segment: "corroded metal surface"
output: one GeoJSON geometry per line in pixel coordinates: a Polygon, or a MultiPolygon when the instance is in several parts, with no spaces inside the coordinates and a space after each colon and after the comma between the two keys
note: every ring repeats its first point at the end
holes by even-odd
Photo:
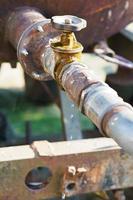
{"type": "Polygon", "coordinates": [[[98,79],[98,77],[95,77],[94,73],[89,70],[87,66],[77,62],[73,62],[64,66],[60,72],[57,80],[68,94],[72,100],[76,103],[80,110],[99,128],[100,132],[106,136],[114,138],[115,141],[127,152],[131,154],[133,153],[132,142],[133,118],[133,109],[131,105],[123,101],[123,99],[119,97],[116,91],[111,88],[106,84],[98,79]]]}
{"type": "Polygon", "coordinates": [[[63,0],[65,1],[59,0],[45,0],[42,2],[41,0],[35,1],[37,0],[13,0],[12,2],[8,0],[0,0],[0,17],[1,21],[0,32],[0,44],[1,42],[0,59],[2,61],[10,61],[15,59],[16,55],[15,53],[8,43],[6,37],[7,39],[8,31],[5,35],[5,23],[8,16],[15,8],[23,6],[31,6],[40,9],[43,14],[47,17],[51,17],[54,15],[65,15],[63,14],[78,15],[87,20],[88,24],[88,28],[81,33],[77,34],[79,39],[87,50],[88,45],[100,40],[108,37],[121,30],[128,23],[133,20],[133,0],[100,0],[102,1],[97,0],[93,0],[93,2],[90,0],[63,0]]]}
{"type": "Polygon", "coordinates": [[[87,66],[85,66],[79,63],[74,62],[70,64],[65,68],[65,66],[60,73],[60,83],[61,81],[63,87],[73,101],[77,104],[81,111],[93,121],[102,131],[106,133],[105,128],[102,124],[102,120],[104,119],[104,115],[109,112],[110,113],[113,109],[113,107],[116,107],[121,105],[127,109],[131,109],[129,105],[123,102],[123,100],[119,97],[118,97],[117,93],[106,84],[102,82],[95,76],[93,72],[88,69],[87,66]]]}
{"type": "Polygon", "coordinates": [[[68,91],[69,91],[69,95],[72,100],[79,106],[80,104],[80,100],[83,89],[84,91],[88,86],[88,89],[91,85],[96,84],[99,82],[97,78],[91,70],[91,72],[80,63],[80,71],[78,67],[79,65],[78,63],[74,63],[74,67],[73,69],[69,71],[69,64],[66,68],[66,71],[64,66],[62,70],[60,73],[58,78],[61,79],[60,81],[67,92],[68,91]]]}
{"type": "MultiPolygon", "coordinates": [[[[46,19],[36,8],[30,8],[27,7],[23,8],[16,8],[10,15],[7,21],[7,25],[6,30],[8,34],[8,39],[15,48],[17,49],[17,48],[19,41],[26,30],[27,29],[32,25],[35,23],[43,21],[46,19]]],[[[37,26],[35,26],[35,27],[37,31],[37,26]]]]}
{"type": "MultiPolygon", "coordinates": [[[[37,23],[37,28],[39,25],[39,29],[36,28],[36,23],[28,27],[24,32],[19,35],[21,35],[19,41],[17,41],[18,58],[27,73],[33,77],[39,80],[44,80],[45,74],[46,72],[53,77],[58,83],[68,94],[72,100],[76,103],[79,108],[99,129],[104,135],[114,138],[118,143],[121,147],[129,153],[133,153],[133,148],[131,143],[132,139],[133,117],[133,108],[128,104],[124,102],[122,98],[119,97],[117,93],[106,84],[99,80],[98,81],[98,77],[95,77],[94,73],[89,70],[88,67],[80,63],[79,62],[81,52],[75,53],[68,51],[71,49],[71,45],[66,45],[67,44],[71,44],[67,41],[70,39],[68,35],[64,37],[58,41],[64,41],[62,42],[56,42],[54,50],[52,45],[53,41],[57,41],[57,36],[61,35],[57,30],[52,27],[50,22],[44,21],[44,26],[37,23]],[[60,49],[61,47],[63,50],[56,53],[56,47],[60,49]],[[113,109],[119,107],[119,112],[114,112],[113,109]],[[40,71],[37,70],[40,63],[40,71]],[[124,127],[125,133],[123,133],[123,123],[124,127]],[[64,51],[64,46],[66,46],[66,51],[64,51]],[[126,117],[125,112],[129,113],[126,117]],[[39,36],[37,31],[39,30],[39,36]],[[126,144],[130,144],[129,146],[126,144]]],[[[73,40],[72,45],[77,44],[76,40],[72,36],[73,40]]],[[[32,18],[32,11],[30,16],[25,17],[27,18],[32,18]]],[[[18,29],[14,24],[14,31],[18,29]]],[[[8,27],[10,32],[10,24],[8,27]]],[[[27,14],[27,12],[23,11],[27,14]]]]}
{"type": "Polygon", "coordinates": [[[133,62],[132,62],[129,60],[121,56],[116,54],[108,45],[106,41],[100,41],[94,48],[94,53],[96,53],[96,55],[97,55],[108,62],[116,64],[120,66],[120,67],[127,68],[133,70],[133,62]]]}
{"type": "Polygon", "coordinates": [[[12,200],[19,200],[23,199],[28,200],[30,199],[35,200],[44,199],[48,199],[52,197],[61,197],[63,193],[67,196],[75,195],[81,193],[121,188],[133,186],[133,168],[132,170],[133,162],[132,157],[129,156],[123,153],[116,143],[111,139],[103,138],[99,138],[101,139],[96,139],[73,141],[53,143],[50,143],[46,141],[36,142],[30,146],[0,148],[0,167],[1,171],[0,176],[1,181],[0,194],[0,199],[5,200],[9,199],[12,200]],[[27,175],[32,169],[39,167],[47,167],[51,172],[52,176],[50,181],[48,185],[41,189],[36,190],[28,188],[25,184],[25,179],[27,175]],[[69,183],[75,183],[72,185],[69,183]]]}
{"type": "Polygon", "coordinates": [[[49,19],[47,19],[40,13],[35,9],[26,7],[28,8],[24,8],[16,9],[10,16],[7,25],[8,39],[12,45],[16,48],[18,58],[24,69],[27,74],[34,78],[38,80],[46,80],[51,79],[49,75],[44,72],[43,67],[41,61],[41,57],[46,45],[48,45],[50,39],[51,39],[55,37],[60,33],[54,29],[52,27],[49,19]]]}

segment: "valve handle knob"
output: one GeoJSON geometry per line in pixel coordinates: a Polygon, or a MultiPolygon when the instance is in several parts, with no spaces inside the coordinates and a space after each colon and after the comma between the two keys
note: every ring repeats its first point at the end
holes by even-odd
{"type": "Polygon", "coordinates": [[[65,15],[61,16],[53,16],[51,20],[52,24],[55,29],[62,30],[65,32],[65,31],[68,32],[74,32],[79,31],[85,28],[86,28],[87,24],[87,21],[81,18],[75,16],[69,15],[65,15]]]}

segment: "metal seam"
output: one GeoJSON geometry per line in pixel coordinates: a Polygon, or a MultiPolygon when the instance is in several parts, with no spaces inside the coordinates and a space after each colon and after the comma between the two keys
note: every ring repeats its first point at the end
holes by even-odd
{"type": "Polygon", "coordinates": [[[133,109],[129,104],[125,103],[123,104],[114,105],[110,108],[112,109],[110,109],[106,112],[102,118],[101,123],[101,130],[104,136],[108,137],[108,135],[106,133],[106,127],[109,121],[113,116],[114,115],[121,111],[124,111],[122,110],[128,108],[129,110],[133,110],[133,109]]]}

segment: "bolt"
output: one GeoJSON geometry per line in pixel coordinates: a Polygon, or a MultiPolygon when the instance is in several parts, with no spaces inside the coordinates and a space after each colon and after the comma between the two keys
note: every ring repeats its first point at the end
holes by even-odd
{"type": "Polygon", "coordinates": [[[125,9],[126,11],[129,7],[129,1],[126,1],[125,5],[125,9]]]}
{"type": "Polygon", "coordinates": [[[40,75],[35,72],[32,72],[31,74],[35,79],[39,79],[40,77],[40,75]]]}
{"type": "Polygon", "coordinates": [[[72,80],[71,83],[72,85],[74,82],[74,80],[72,80]]]}
{"type": "Polygon", "coordinates": [[[75,166],[69,166],[68,168],[68,172],[74,176],[75,176],[76,172],[76,170],[75,166]]]}
{"type": "Polygon", "coordinates": [[[71,24],[72,22],[72,20],[68,18],[65,19],[65,24],[71,24]]]}
{"type": "Polygon", "coordinates": [[[40,25],[38,26],[37,27],[37,31],[41,32],[45,32],[44,31],[41,25],[40,25]]]}
{"type": "Polygon", "coordinates": [[[88,171],[83,167],[80,168],[79,169],[78,167],[77,172],[82,173],[84,173],[88,171]]]}
{"type": "Polygon", "coordinates": [[[83,183],[84,184],[86,185],[87,184],[87,180],[84,180],[83,183]]]}
{"type": "Polygon", "coordinates": [[[108,13],[108,18],[111,19],[112,15],[112,10],[109,10],[108,13]]]}
{"type": "Polygon", "coordinates": [[[24,56],[27,56],[28,55],[28,51],[26,49],[22,49],[21,52],[24,56]]]}
{"type": "Polygon", "coordinates": [[[65,193],[63,193],[61,199],[64,200],[66,197],[65,193]]]}

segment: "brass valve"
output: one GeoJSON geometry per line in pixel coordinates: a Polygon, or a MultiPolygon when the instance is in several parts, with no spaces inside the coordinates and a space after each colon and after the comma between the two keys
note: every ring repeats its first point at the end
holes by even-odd
{"type": "Polygon", "coordinates": [[[83,52],[83,47],[81,43],[78,42],[75,36],[74,32],[79,31],[83,29],[87,26],[86,20],[79,18],[75,16],[67,15],[63,16],[54,16],[51,21],[54,28],[63,32],[61,34],[58,38],[53,39],[50,44],[51,47],[55,53],[56,57],[56,65],[54,73],[56,79],[59,82],[58,76],[63,67],[64,66],[69,63],[76,61],[80,61],[82,50],[83,52]]]}
{"type": "Polygon", "coordinates": [[[75,36],[73,32],[79,31],[86,27],[86,21],[83,19],[74,16],[68,15],[64,15],[66,16],[56,16],[52,17],[52,24],[55,29],[61,30],[63,31],[60,37],[57,41],[51,43],[51,47],[57,52],[64,53],[75,53],[82,52],[83,48],[83,46],[77,41],[75,36]]]}

